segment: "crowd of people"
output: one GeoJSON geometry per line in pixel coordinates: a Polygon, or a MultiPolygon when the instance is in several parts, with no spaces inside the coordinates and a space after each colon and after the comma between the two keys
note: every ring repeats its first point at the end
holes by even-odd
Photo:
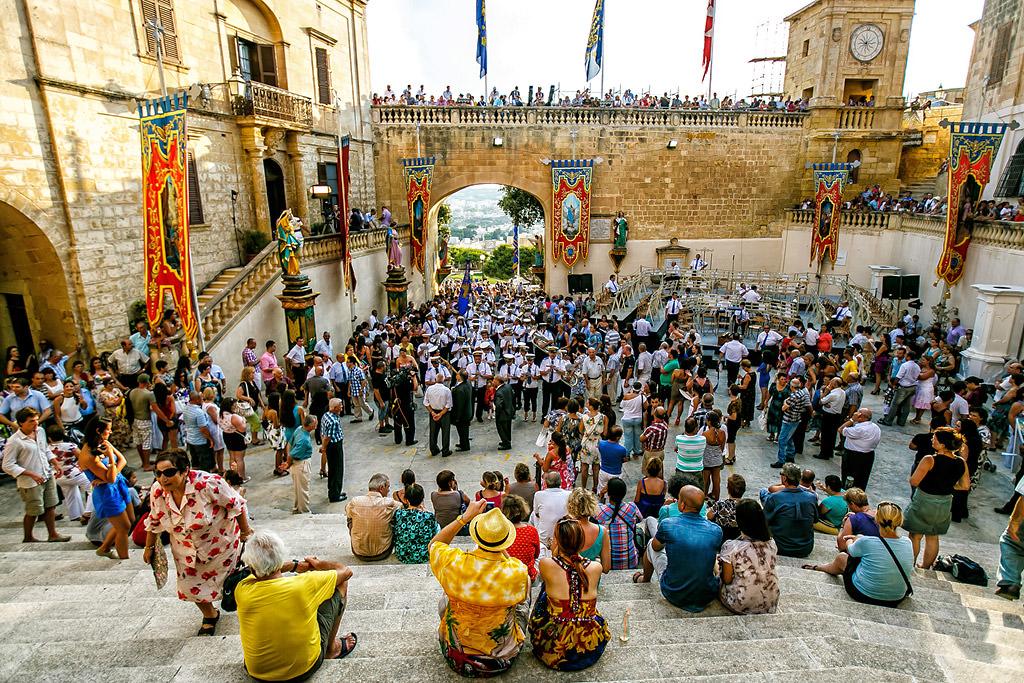
{"type": "MultiPolygon", "coordinates": [[[[891,193],[887,193],[876,183],[850,200],[843,202],[842,210],[850,212],[875,212],[908,213],[927,215],[945,215],[947,211],[947,199],[930,192],[925,192],[921,198],[914,198],[911,191],[906,191],[902,196],[894,197],[891,193]]],[[[977,220],[1020,222],[1024,221],[1024,195],[1014,204],[1007,201],[980,200],[961,207],[965,219],[977,220]]],[[[813,200],[805,198],[798,207],[803,210],[809,210],[815,208],[813,200]]]]}
{"type": "MultiPolygon", "coordinates": [[[[737,614],[774,613],[779,597],[776,556],[807,558],[821,538],[834,539],[839,552],[831,563],[804,567],[841,576],[852,600],[894,606],[910,593],[913,566],[932,567],[949,524],[966,518],[986,450],[1014,437],[1024,405],[1022,365],[1013,362],[992,389],[976,377],[959,378],[959,355],[973,334],[957,321],[925,328],[909,311],[894,329],[880,333],[858,326],[841,349],[836,345],[851,316],[844,301],[820,328],[797,318],[786,330],[764,326],[747,345],[743,319],[725,344],[706,344],[699,330],[682,326],[679,294],[667,302],[665,335],[642,316],[629,324],[588,311],[585,300],[481,283],[461,313],[454,291],[392,317],[373,313],[338,347],[328,331],[317,340],[246,340],[239,382],[230,382],[210,354],[179,354],[171,326],[154,336],[143,323],[116,351],[88,361],[45,348],[37,371],[10,348],[0,420],[8,429],[2,469],[15,478],[25,506],[25,542],[41,516],[51,542],[68,540],[55,527],[59,488],[68,518],[96,523],[97,554],[126,559],[131,538],[150,562],[169,541],[180,599],[195,603],[203,616],[199,635],[213,635],[227,594],[237,603],[246,668],[258,680],[291,680],[357,648],[356,634],[337,635],[348,597],[349,567],[315,558],[288,560],[283,540],[249,522],[247,449],[266,443],[275,453],[274,477],[291,477],[294,513],[309,514],[312,496],[344,503],[352,554],[363,562],[427,563],[444,592],[437,638],[451,669],[466,676],[491,676],[507,669],[527,642],[542,663],[557,670],[582,670],[598,661],[610,637],[597,601],[602,573],[632,569],[634,582],[655,581],[670,604],[697,613],[716,600],[737,614]],[[375,473],[358,495],[345,492],[344,416],[398,445],[414,446],[425,422],[427,450],[441,468],[461,451],[511,451],[514,422],[537,429],[537,454],[505,471],[484,471],[478,485],[461,486],[451,468],[441,469],[425,487],[410,468],[393,491],[388,473],[375,473]],[[875,453],[889,427],[925,418],[929,431],[913,437],[907,471],[910,503],[868,502],[875,453]],[[734,473],[722,484],[722,468],[754,454],[737,452],[736,434],[758,425],[776,453],[777,482],[748,497],[746,479],[734,473]],[[841,459],[841,474],[819,479],[795,461],[808,444],[817,444],[816,459],[841,459]],[[141,494],[123,452],[132,444],[156,482],[141,494]],[[878,417],[862,404],[870,381],[885,406],[878,417]],[[320,493],[311,486],[314,466],[326,481],[320,493]],[[472,550],[454,540],[468,535],[472,550]],[[726,390],[715,394],[724,370],[726,390]],[[236,571],[240,555],[248,577],[236,571]]],[[[1012,516],[1003,539],[998,595],[1019,598],[1024,549],[1018,534],[1024,505],[1017,495],[998,511],[1012,516]]],[[[736,293],[746,303],[761,298],[755,287],[736,293]]]]}

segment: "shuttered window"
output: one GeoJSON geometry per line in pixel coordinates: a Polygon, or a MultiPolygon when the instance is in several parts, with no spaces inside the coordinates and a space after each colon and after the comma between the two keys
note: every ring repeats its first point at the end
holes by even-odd
{"type": "Polygon", "coordinates": [[[258,82],[277,87],[275,47],[269,44],[259,44],[234,36],[234,48],[231,65],[233,70],[237,68],[244,79],[258,82]]]}
{"type": "Polygon", "coordinates": [[[994,196],[1009,198],[1024,196],[1024,141],[1021,141],[1016,150],[1007,163],[1000,177],[994,196]]]}
{"type": "Polygon", "coordinates": [[[187,157],[187,184],[188,206],[188,225],[200,225],[205,223],[200,190],[196,163],[192,152],[188,150],[187,157]]]}
{"type": "Polygon", "coordinates": [[[1003,78],[1010,55],[1010,45],[1012,33],[1012,22],[1007,22],[998,28],[995,40],[987,85],[991,86],[1000,83],[1003,78]]]}
{"type": "Polygon", "coordinates": [[[318,47],[315,50],[316,73],[318,92],[318,103],[328,105],[332,104],[329,59],[327,49],[318,47]]]}
{"type": "Polygon", "coordinates": [[[173,0],[140,0],[146,47],[146,53],[154,58],[157,54],[157,44],[153,32],[147,25],[152,24],[157,24],[163,27],[163,57],[168,61],[180,63],[180,54],[177,35],[173,0]]]}

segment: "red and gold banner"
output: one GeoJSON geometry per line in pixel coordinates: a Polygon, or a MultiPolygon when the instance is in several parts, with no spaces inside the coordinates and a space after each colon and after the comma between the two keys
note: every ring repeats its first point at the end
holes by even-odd
{"type": "Polygon", "coordinates": [[[949,286],[953,286],[962,278],[968,249],[974,224],[974,209],[990,176],[991,166],[1008,124],[964,122],[955,122],[947,124],[951,126],[950,149],[947,189],[947,223],[943,249],[936,271],[937,277],[949,286]]]}
{"type": "Polygon", "coordinates": [[[403,159],[403,170],[407,191],[407,199],[409,209],[412,251],[411,260],[411,266],[424,273],[425,263],[426,220],[429,207],[430,191],[435,157],[403,159]]]}
{"type": "Polygon", "coordinates": [[[552,256],[555,263],[561,260],[571,269],[581,257],[585,261],[588,255],[589,241],[590,203],[593,160],[556,160],[551,162],[552,170],[553,204],[552,239],[552,256]]]}
{"type": "Polygon", "coordinates": [[[349,247],[349,217],[350,213],[349,204],[350,172],[350,136],[340,137],[339,145],[337,175],[338,180],[339,202],[337,209],[340,217],[339,224],[339,231],[341,239],[341,262],[346,290],[353,290],[356,286],[356,280],[349,247]]]}
{"type": "Polygon", "coordinates": [[[811,245],[810,264],[816,260],[820,263],[827,258],[834,263],[838,252],[838,242],[843,188],[848,178],[848,174],[851,164],[847,163],[823,163],[812,165],[815,190],[814,213],[811,235],[811,245]]]}
{"type": "Polygon", "coordinates": [[[163,314],[165,293],[169,292],[186,335],[194,340],[198,333],[197,313],[193,305],[192,279],[188,230],[187,145],[186,122],[187,95],[182,93],[139,104],[142,150],[145,271],[145,296],[148,322],[154,327],[159,324],[163,314]]]}

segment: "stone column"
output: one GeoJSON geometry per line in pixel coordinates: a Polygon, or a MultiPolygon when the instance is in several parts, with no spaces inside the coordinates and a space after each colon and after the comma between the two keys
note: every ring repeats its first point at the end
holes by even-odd
{"type": "Polygon", "coordinates": [[[985,379],[1002,367],[1005,357],[1016,355],[1014,334],[1017,329],[1018,315],[1021,303],[1024,299],[1024,287],[982,284],[975,284],[971,287],[977,290],[979,302],[973,327],[974,331],[971,347],[962,354],[965,361],[964,374],[980,376],[985,379]]]}
{"type": "Polygon", "coordinates": [[[293,209],[294,215],[300,219],[307,231],[311,226],[309,212],[309,202],[308,187],[303,166],[303,154],[299,146],[299,133],[290,130],[286,135],[286,148],[292,179],[293,196],[289,204],[293,209]]]}
{"type": "Polygon", "coordinates": [[[241,144],[246,157],[246,167],[248,171],[254,216],[254,228],[274,237],[269,211],[269,207],[266,193],[266,180],[263,163],[264,155],[266,148],[263,137],[255,126],[243,126],[240,131],[241,144]]]}
{"type": "Polygon", "coordinates": [[[881,298],[882,288],[882,280],[884,276],[899,275],[902,273],[902,268],[889,265],[871,265],[868,267],[872,270],[870,289],[876,297],[881,298]]]}

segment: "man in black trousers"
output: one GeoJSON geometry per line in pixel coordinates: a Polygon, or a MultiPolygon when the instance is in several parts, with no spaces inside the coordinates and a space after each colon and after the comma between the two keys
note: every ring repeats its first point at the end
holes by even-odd
{"type": "Polygon", "coordinates": [[[452,422],[455,426],[458,434],[458,443],[454,451],[462,452],[470,451],[469,427],[473,417],[473,389],[469,382],[469,373],[464,369],[458,373],[458,383],[452,391],[453,408],[452,413],[452,422]]]}
{"type": "Polygon", "coordinates": [[[494,399],[495,417],[495,423],[499,438],[498,449],[503,450],[511,449],[511,435],[512,423],[515,417],[514,396],[510,386],[500,374],[495,379],[497,386],[494,399]]]}

